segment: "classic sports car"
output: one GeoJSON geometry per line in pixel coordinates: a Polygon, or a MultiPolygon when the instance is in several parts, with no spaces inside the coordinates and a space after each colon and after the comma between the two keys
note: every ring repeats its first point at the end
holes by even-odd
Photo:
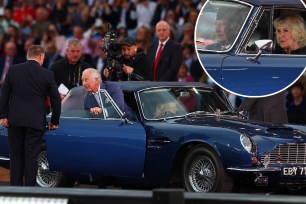
{"type": "MultiPolygon", "coordinates": [[[[125,100],[138,116],[138,121],[128,121],[105,90],[101,90],[100,95],[105,111],[100,116],[94,116],[83,109],[84,87],[73,88],[63,102],[60,125],[59,129],[45,132],[45,150],[43,147],[38,159],[39,167],[37,178],[38,185],[48,187],[63,185],[67,176],[81,182],[94,181],[103,178],[107,185],[163,187],[184,186],[186,190],[200,192],[230,191],[233,183],[242,182],[258,185],[265,185],[291,187],[306,186],[306,132],[306,128],[302,126],[289,126],[248,121],[242,119],[236,116],[225,102],[208,86],[202,83],[154,82],[118,82],[124,92],[125,100]]],[[[0,128],[0,156],[2,160],[9,160],[6,129],[0,128]]]]}
{"type": "Polygon", "coordinates": [[[207,74],[219,85],[225,89],[240,95],[249,96],[262,96],[271,94],[284,89],[296,80],[302,74],[305,69],[306,63],[306,59],[305,55],[283,54],[277,54],[280,49],[276,42],[275,31],[273,23],[277,17],[290,14],[299,14],[306,20],[306,9],[300,0],[209,0],[203,7],[198,18],[196,26],[196,45],[198,57],[207,74]],[[220,41],[227,41],[226,44],[221,44],[220,41]],[[222,21],[216,21],[221,18],[222,21]]]}

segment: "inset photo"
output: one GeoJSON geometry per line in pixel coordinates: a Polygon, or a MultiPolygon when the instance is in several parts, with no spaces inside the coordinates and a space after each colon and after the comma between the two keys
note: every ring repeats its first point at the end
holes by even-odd
{"type": "Polygon", "coordinates": [[[305,69],[306,63],[306,11],[304,2],[297,0],[238,0],[208,0],[202,8],[198,17],[195,32],[195,44],[198,58],[204,70],[216,84],[228,91],[235,94],[247,97],[259,97],[272,95],[286,89],[292,84],[301,76],[305,69]]]}

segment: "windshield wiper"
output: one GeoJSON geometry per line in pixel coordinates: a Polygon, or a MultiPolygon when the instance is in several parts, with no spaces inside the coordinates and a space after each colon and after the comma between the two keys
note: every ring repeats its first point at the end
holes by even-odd
{"type": "Polygon", "coordinates": [[[191,116],[204,115],[214,115],[216,114],[211,112],[205,111],[196,111],[188,113],[184,116],[187,117],[191,116]]]}

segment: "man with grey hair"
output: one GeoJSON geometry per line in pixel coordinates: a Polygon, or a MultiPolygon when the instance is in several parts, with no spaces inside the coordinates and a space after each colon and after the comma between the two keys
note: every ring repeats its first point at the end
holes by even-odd
{"type": "MultiPolygon", "coordinates": [[[[62,84],[66,86],[69,90],[74,87],[78,86],[82,84],[81,76],[82,78],[82,72],[87,68],[91,67],[92,66],[85,62],[81,59],[82,54],[81,49],[82,51],[82,46],[81,42],[77,39],[73,38],[68,41],[68,45],[66,51],[66,57],[54,63],[50,68],[50,70],[54,72],[54,77],[58,87],[62,84]]],[[[63,93],[61,93],[62,100],[65,96],[65,94],[63,93]]]]}
{"type": "Polygon", "coordinates": [[[99,97],[94,95],[97,95],[100,89],[105,89],[109,94],[121,110],[121,111],[125,113],[128,119],[133,120],[137,120],[135,113],[131,110],[124,100],[124,96],[122,90],[119,85],[115,82],[108,82],[110,81],[102,82],[102,80],[99,71],[93,68],[88,68],[83,71],[82,78],[82,82],[85,89],[88,93],[85,95],[84,104],[84,108],[85,110],[89,110],[91,114],[93,114],[97,115],[102,114],[103,111],[99,104],[98,100],[99,97]]]}
{"type": "Polygon", "coordinates": [[[27,186],[35,186],[38,167],[37,158],[41,150],[43,143],[43,137],[46,126],[46,116],[45,101],[47,96],[50,97],[52,112],[51,120],[48,124],[48,129],[57,129],[58,127],[61,109],[61,102],[58,90],[52,72],[46,69],[41,66],[44,60],[44,51],[42,47],[38,45],[33,45],[28,49],[27,56],[27,62],[11,66],[6,76],[4,84],[1,91],[0,110],[0,123],[3,127],[8,128],[8,138],[10,157],[10,184],[16,186],[22,186],[23,184],[27,186]]]}

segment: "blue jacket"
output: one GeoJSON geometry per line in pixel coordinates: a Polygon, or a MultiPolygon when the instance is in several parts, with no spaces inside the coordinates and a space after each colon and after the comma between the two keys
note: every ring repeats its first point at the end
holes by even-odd
{"type": "MultiPolygon", "coordinates": [[[[137,117],[135,114],[125,102],[124,99],[124,95],[121,88],[120,87],[117,83],[113,82],[110,82],[106,81],[108,82],[103,82],[100,84],[100,88],[106,90],[115,102],[122,112],[126,114],[127,118],[130,120],[137,121],[137,117]]],[[[84,109],[87,110],[91,110],[89,109],[95,107],[99,107],[99,106],[94,96],[91,92],[89,92],[85,95],[84,104],[84,109]]]]}

